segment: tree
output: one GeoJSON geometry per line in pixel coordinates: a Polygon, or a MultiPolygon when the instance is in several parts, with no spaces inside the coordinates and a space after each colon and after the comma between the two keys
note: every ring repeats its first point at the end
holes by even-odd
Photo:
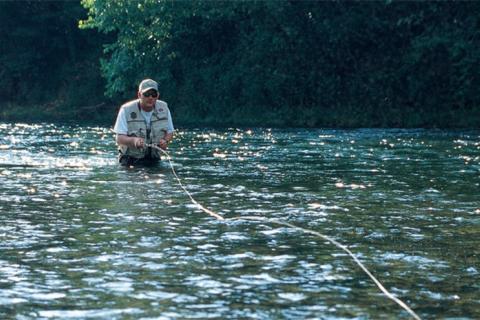
{"type": "Polygon", "coordinates": [[[164,92],[177,109],[182,121],[196,123],[253,124],[316,126],[430,126],[474,123],[467,114],[479,116],[472,108],[479,104],[478,85],[478,21],[480,4],[473,2],[367,2],[259,1],[202,1],[192,2],[157,0],[127,1],[83,0],[84,6],[89,9],[89,18],[83,25],[115,34],[117,39],[108,46],[108,55],[103,61],[103,72],[107,76],[109,95],[130,92],[142,77],[151,76],[160,80],[164,92]],[[452,122],[452,107],[466,112],[462,119],[452,122]]]}
{"type": "MultiPolygon", "coordinates": [[[[22,104],[22,109],[29,105],[34,105],[36,109],[41,105],[49,111],[52,117],[59,116],[59,112],[71,112],[81,106],[98,103],[99,98],[103,99],[103,81],[99,73],[98,62],[102,49],[101,44],[105,37],[100,37],[95,30],[86,31],[78,29],[78,21],[86,16],[86,12],[79,2],[65,1],[2,1],[0,5],[0,38],[2,44],[0,48],[0,98],[4,108],[7,103],[22,104]]],[[[41,110],[32,110],[37,114],[41,110]]]]}

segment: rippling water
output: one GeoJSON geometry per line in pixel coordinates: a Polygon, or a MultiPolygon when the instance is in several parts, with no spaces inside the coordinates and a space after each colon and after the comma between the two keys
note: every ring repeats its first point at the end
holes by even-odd
{"type": "MultiPolygon", "coordinates": [[[[249,221],[219,222],[197,209],[178,185],[167,163],[153,168],[124,169],[117,165],[113,136],[109,128],[53,125],[0,124],[0,318],[5,319],[248,319],[408,319],[408,314],[384,296],[365,274],[342,251],[321,239],[294,229],[249,221]]],[[[480,131],[400,130],[314,130],[226,129],[222,130],[181,130],[169,150],[178,173],[186,187],[201,204],[227,217],[250,215],[277,218],[327,235],[348,246],[384,285],[425,319],[480,319],[480,131]]]]}

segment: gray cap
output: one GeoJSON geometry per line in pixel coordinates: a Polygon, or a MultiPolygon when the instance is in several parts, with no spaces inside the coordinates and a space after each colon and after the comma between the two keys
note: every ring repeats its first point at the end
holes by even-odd
{"type": "Polygon", "coordinates": [[[158,86],[157,82],[151,79],[146,79],[142,81],[139,86],[139,92],[143,93],[142,94],[149,90],[153,89],[157,91],[158,93],[158,86]]]}

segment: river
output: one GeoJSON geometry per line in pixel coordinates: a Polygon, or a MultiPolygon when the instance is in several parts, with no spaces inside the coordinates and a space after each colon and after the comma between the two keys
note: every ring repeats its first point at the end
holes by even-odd
{"type": "MultiPolygon", "coordinates": [[[[205,213],[192,203],[175,178],[167,161],[156,167],[123,169],[116,164],[116,149],[111,128],[46,124],[0,123],[0,319],[411,319],[410,315],[387,297],[344,251],[321,238],[290,227],[255,221],[219,221],[205,213]]],[[[423,319],[480,319],[480,131],[367,129],[355,130],[231,128],[227,129],[180,129],[168,150],[177,173],[185,187],[200,204],[225,217],[256,216],[279,220],[329,236],[347,247],[389,291],[407,304],[423,319]]]]}

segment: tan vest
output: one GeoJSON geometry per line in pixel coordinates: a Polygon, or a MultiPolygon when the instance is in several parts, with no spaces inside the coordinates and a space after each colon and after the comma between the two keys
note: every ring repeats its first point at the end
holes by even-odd
{"type": "MultiPolygon", "coordinates": [[[[141,137],[145,139],[145,143],[149,144],[152,143],[157,144],[161,138],[164,138],[167,132],[168,124],[168,106],[164,101],[158,100],[157,101],[151,118],[150,127],[147,127],[146,121],[139,110],[141,110],[138,99],[125,103],[122,107],[124,110],[127,120],[128,131],[127,135],[130,136],[141,137]]],[[[138,149],[121,145],[120,150],[121,154],[130,156],[136,158],[143,158],[150,155],[153,158],[160,159],[160,153],[157,149],[149,148],[138,149]]]]}

